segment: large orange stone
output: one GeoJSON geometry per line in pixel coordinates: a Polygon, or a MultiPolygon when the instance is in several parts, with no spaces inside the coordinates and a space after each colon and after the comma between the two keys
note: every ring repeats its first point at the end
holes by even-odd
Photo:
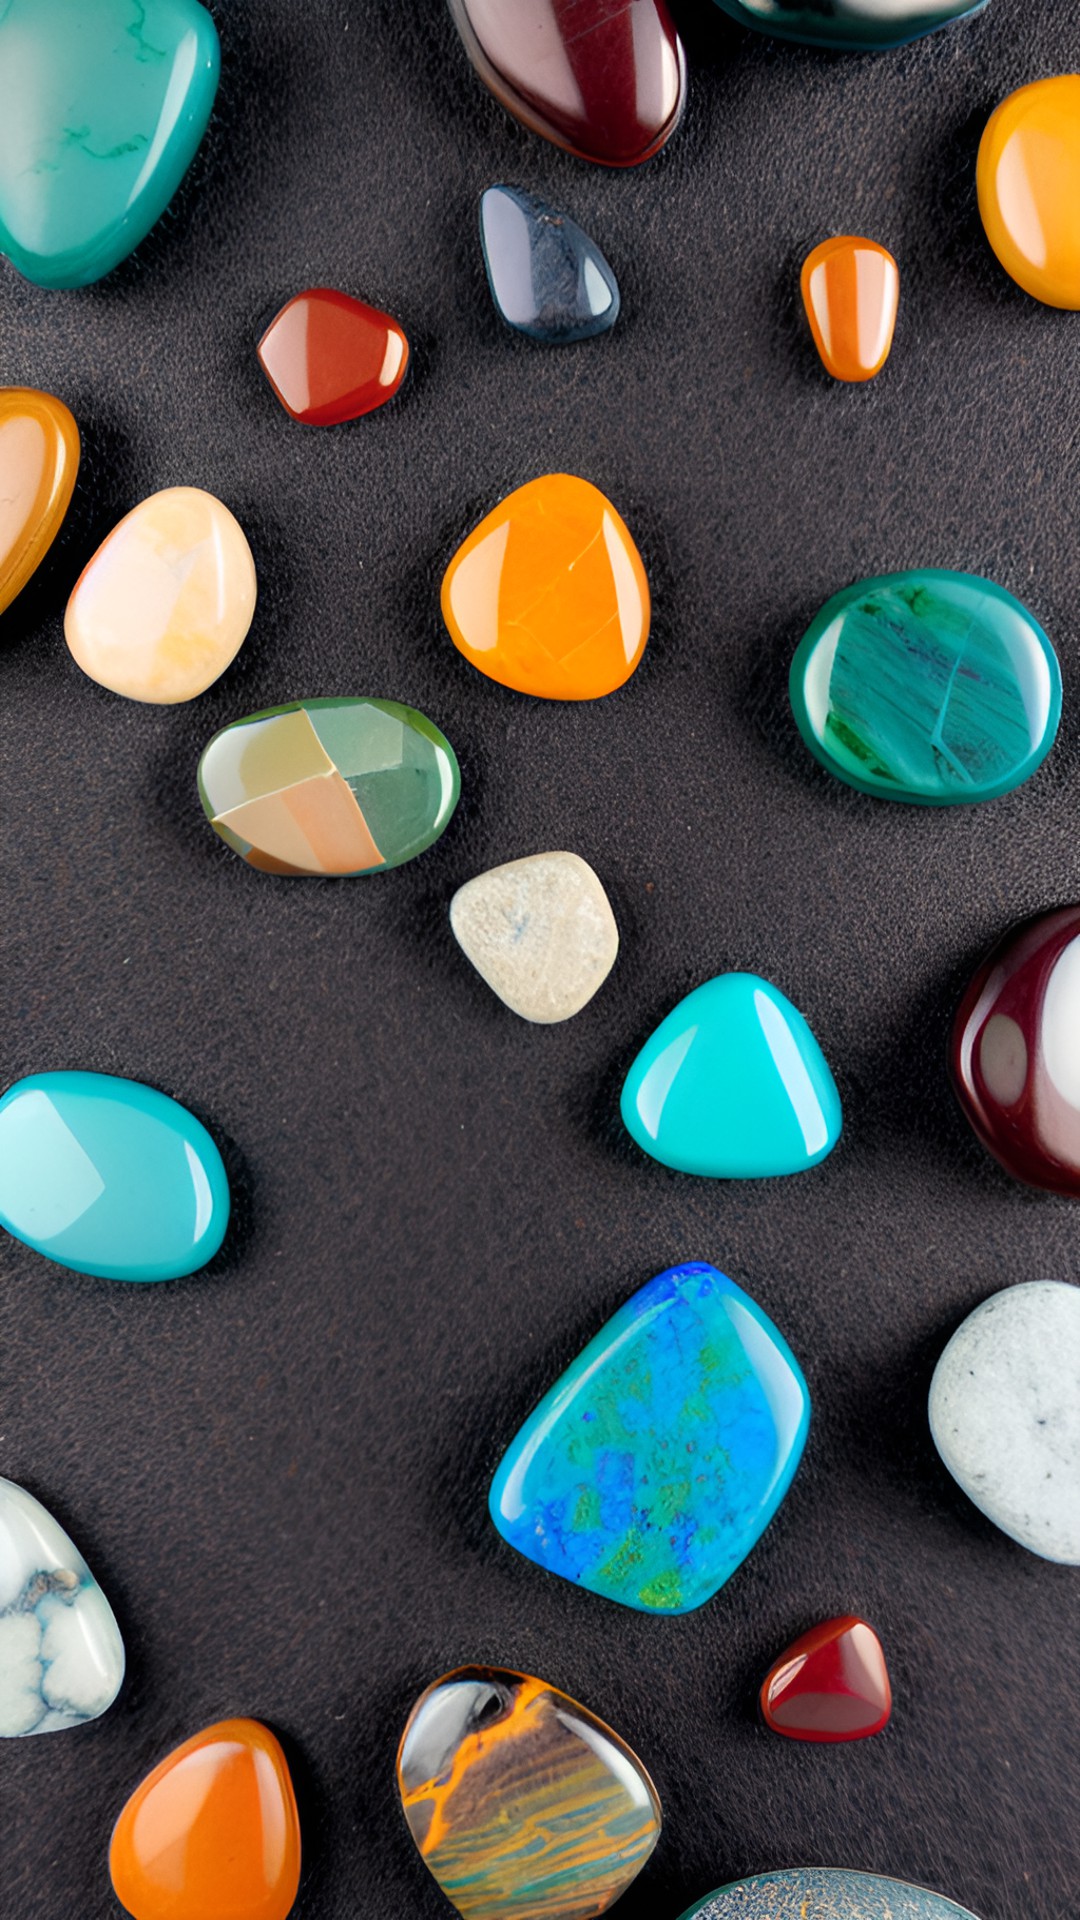
{"type": "Polygon", "coordinates": [[[75,420],[66,406],[51,394],[28,388],[0,388],[0,613],[15,599],[45,556],[62,523],[72,496],[80,455],[80,440],[75,420]]]}
{"type": "Polygon", "coordinates": [[[813,250],[804,263],[801,276],[802,297],[815,344],[829,374],[846,383],[862,383],[874,377],[884,365],[892,345],[899,300],[899,271],[893,255],[876,241],[847,235],[830,238],[813,250]]]}
{"type": "Polygon", "coordinates": [[[1025,291],[1044,303],[1061,309],[1080,310],[1080,72],[1041,79],[1010,94],[991,116],[981,140],[977,164],[978,205],[988,240],[1004,269],[1025,291]]]}
{"type": "Polygon", "coordinates": [[[515,690],[550,699],[581,700],[605,696],[626,682],[640,661],[650,629],[650,594],[644,568],[628,529],[614,507],[596,487],[576,476],[556,474],[540,477],[513,492],[469,535],[450,563],[442,584],[442,614],[455,645],[484,675],[515,690]]]}
{"type": "Polygon", "coordinates": [[[126,1803],[114,1830],[109,1854],[113,1891],[134,1920],[287,1920],[297,1896],[300,1870],[300,1828],[294,1793],[285,1757],[272,1732],[255,1720],[235,1719],[213,1724],[174,1750],[150,1773],[126,1803]]]}

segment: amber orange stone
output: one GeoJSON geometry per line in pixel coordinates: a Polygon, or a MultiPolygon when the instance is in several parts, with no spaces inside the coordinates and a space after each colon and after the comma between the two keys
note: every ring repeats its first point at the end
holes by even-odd
{"type": "Polygon", "coordinates": [[[835,236],[814,249],[804,263],[801,276],[802,297],[816,347],[828,372],[838,380],[854,384],[872,379],[884,365],[892,345],[899,300],[899,269],[890,252],[872,240],[855,236],[835,236]]]}
{"type": "Polygon", "coordinates": [[[873,1628],[853,1615],[829,1619],[795,1641],[768,1672],[760,1693],[762,1715],[771,1729],[785,1737],[823,1743],[834,1743],[866,1737],[883,1729],[891,1714],[891,1688],[882,1646],[873,1628]]]}
{"type": "Polygon", "coordinates": [[[261,365],[281,403],[296,421],[314,425],[334,425],[357,418],[388,402],[400,388],[408,366],[409,346],[403,330],[391,316],[346,294],[329,288],[313,288],[297,294],[282,308],[259,341],[258,353],[261,365]]]}
{"type": "Polygon", "coordinates": [[[287,1920],[296,1899],[300,1870],[300,1830],[295,1798],[285,1757],[272,1732],[255,1720],[233,1719],[211,1725],[173,1751],[146,1778],[125,1805],[114,1830],[110,1851],[110,1870],[115,1894],[134,1920],[287,1920]]]}
{"type": "Polygon", "coordinates": [[[1080,310],[1080,72],[1041,79],[1009,95],[990,117],[980,144],[977,165],[977,188],[980,213],[990,245],[1008,274],[1029,294],[1046,304],[1063,309],[1080,310]]]}
{"type": "Polygon", "coordinates": [[[27,388],[0,388],[0,614],[14,600],[40,564],[60,528],[72,496],[80,455],[80,439],[75,421],[65,404],[50,394],[27,388]]]}
{"type": "Polygon", "coordinates": [[[558,473],[539,478],[514,491],[470,534],[449,564],[442,586],[442,614],[455,645],[486,676],[516,690],[549,699],[580,700],[602,697],[624,684],[639,663],[650,629],[650,594],[643,565],[626,525],[603,493],[582,478],[558,473]]]}

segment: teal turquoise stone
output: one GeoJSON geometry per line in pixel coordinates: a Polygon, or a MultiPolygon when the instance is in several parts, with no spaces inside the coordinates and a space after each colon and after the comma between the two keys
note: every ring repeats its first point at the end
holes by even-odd
{"type": "Polygon", "coordinates": [[[525,1557],[580,1586],[640,1611],[678,1615],[702,1606],[731,1577],[760,1537],[788,1490],[804,1447],[809,1421],[809,1392],[793,1353],[765,1313],[739,1286],[712,1266],[697,1263],[666,1270],[626,1302],[551,1389],[512,1442],[497,1472],[490,1495],[490,1514],[503,1537],[525,1557]]]}
{"type": "Polygon", "coordinates": [[[59,1071],[30,1076],[15,1083],[0,1100],[0,1226],[39,1253],[70,1270],[118,1280],[159,1281],[194,1273],[219,1250],[231,1210],[228,1183],[220,1152],[202,1124],[175,1100],[139,1082],[93,1072],[59,1071]]]}
{"type": "Polygon", "coordinates": [[[860,51],[888,48],[902,45],[981,11],[988,0],[716,0],[723,10],[740,24],[780,38],[826,49],[860,51]]]}
{"type": "Polygon", "coordinates": [[[215,22],[198,0],[0,0],[0,250],[27,279],[47,289],[83,286],[99,280],[130,254],[161,216],[185,175],[206,129],[218,85],[220,52],[215,22]]]}
{"type": "Polygon", "coordinates": [[[778,989],[757,975],[732,971],[696,988],[667,1016],[641,1050],[628,1073],[621,1095],[621,1119],[638,1145],[653,1158],[676,1170],[713,1177],[746,1178],[797,1173],[815,1165],[833,1149],[841,1133],[841,1102],[828,1065],[806,1020],[778,989]]]}
{"type": "Polygon", "coordinates": [[[921,568],[860,582],[833,597],[819,612],[796,651],[790,671],[790,698],[799,730],[815,758],[846,784],[876,796],[925,805],[949,805],[989,800],[1017,788],[1035,772],[1052,747],[1062,712],[1061,672],[1052,644],[1028,610],[1008,592],[980,576],[921,568]]]}
{"type": "Polygon", "coordinates": [[[687,1910],[681,1920],[976,1920],[976,1916],[940,1894],[890,1878],[853,1870],[806,1867],[759,1874],[721,1888],[687,1910]]]}

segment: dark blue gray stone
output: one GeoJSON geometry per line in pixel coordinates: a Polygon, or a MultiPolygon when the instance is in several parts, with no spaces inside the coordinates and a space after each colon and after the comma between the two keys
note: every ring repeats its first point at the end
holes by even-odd
{"type": "Polygon", "coordinates": [[[936,1893],[893,1879],[851,1870],[813,1867],[770,1872],[745,1879],[717,1890],[683,1914],[682,1920],[977,1920],[968,1910],[936,1893]]]}
{"type": "Polygon", "coordinates": [[[554,210],[533,195],[518,189],[496,184],[482,193],[480,205],[481,239],[488,278],[495,305],[507,325],[549,345],[574,342],[602,333],[615,323],[621,302],[615,276],[599,248],[573,220],[554,210]]]}

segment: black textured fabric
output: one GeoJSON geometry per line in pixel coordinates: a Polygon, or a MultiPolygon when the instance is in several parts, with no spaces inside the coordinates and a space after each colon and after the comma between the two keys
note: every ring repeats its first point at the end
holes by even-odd
{"type": "Polygon", "coordinates": [[[474,78],[440,0],[218,0],[225,79],[198,162],[162,226],[105,285],[45,294],[0,271],[0,377],[58,392],[78,416],[86,451],[74,508],[50,561],[3,622],[5,1075],[71,1065],[141,1077],[187,1102],[224,1145],[237,1221],[211,1270],[144,1290],[71,1276],[6,1242],[0,1303],[0,1470],[30,1487],[67,1525],[116,1606],[130,1671],[117,1707],[89,1729],[5,1744],[0,1756],[0,1909],[7,1920],[113,1916],[106,1840],[125,1795],[175,1741],[229,1712],[262,1716],[285,1739],[303,1805],[305,1920],[446,1914],[399,1816],[392,1768],[399,1730],[418,1690],[457,1662],[487,1660],[538,1672],[611,1721],[654,1771],[667,1818],[660,1850],[620,1909],[625,1920],[671,1920],[708,1889],[750,1870],[822,1861],[929,1882],[989,1920],[1063,1920],[1080,1887],[1079,1575],[1036,1560],[985,1522],[944,1473],[926,1428],[928,1377],[948,1333],[989,1292],[1036,1275],[1080,1280],[1077,1208],[1011,1184],[969,1136],[943,1072],[950,1012],[971,968],[1012,920],[1076,897],[1080,883],[1080,622],[1077,614],[1080,316],[1040,308],[1002,275],[982,238],[973,191],[977,138],[993,105],[1017,84],[1077,65],[1080,28],[1073,0],[994,0],[979,18],[895,54],[827,57],[741,32],[705,0],[678,6],[692,68],[686,122],[660,158],[630,175],[589,169],[519,129],[474,78]],[[778,1520],[714,1602],[676,1621],[632,1615],[546,1576],[504,1547],[485,1517],[486,1488],[504,1443],[557,1372],[637,1284],[682,1258],[713,1260],[753,1292],[803,1360],[816,1406],[807,1456],[778,1520]],[[825,775],[800,745],[784,697],[789,654],[823,599],[857,577],[922,563],[986,572],[1028,602],[1060,650],[1067,715],[1053,756],[1024,791],[974,811],[906,810],[856,795],[825,775]],[[464,798],[444,841],[409,868],[367,881],[303,883],[251,873],[212,836],[194,791],[197,753],[218,726],[263,704],[338,692],[402,698],[432,716],[461,754],[464,798]],[[437,617],[442,565],[481,513],[514,485],[551,468],[583,473],[611,494],[639,541],[655,591],[655,634],[632,682],[597,705],[533,703],[486,682],[455,653],[437,617]],[[764,972],[806,1012],[842,1087],[845,1138],[821,1169],[789,1181],[726,1185],[676,1176],[638,1155],[617,1121],[619,1079],[650,1028],[694,984],[728,966],[764,972]],[[205,697],[173,710],[126,704],[80,676],[61,640],[64,597],[100,538],[140,496],[175,482],[207,486],[233,507],[253,542],[261,588],[254,628],[234,666],[205,697]],[[454,947],[446,906],[460,881],[507,857],[565,846],[589,858],[610,890],[624,941],[615,974],[580,1018],[538,1031],[505,1011],[454,947]],[[604,340],[549,351],[501,327],[483,281],[476,196],[500,178],[540,193],[591,231],[619,274],[624,313],[604,340]],[[340,285],[401,317],[415,361],[397,402],[348,428],[306,431],[287,420],[258,369],[253,343],[282,300],[309,283],[340,285]],[[755,1723],[755,1686],[775,1653],[819,1617],[852,1609],[880,1627],[898,1703],[884,1736],[834,1751],[779,1742],[755,1723]],[[819,367],[796,303],[801,258],[832,230],[868,232],[899,256],[904,287],[893,359],[868,390],[840,390],[819,367]]]}

